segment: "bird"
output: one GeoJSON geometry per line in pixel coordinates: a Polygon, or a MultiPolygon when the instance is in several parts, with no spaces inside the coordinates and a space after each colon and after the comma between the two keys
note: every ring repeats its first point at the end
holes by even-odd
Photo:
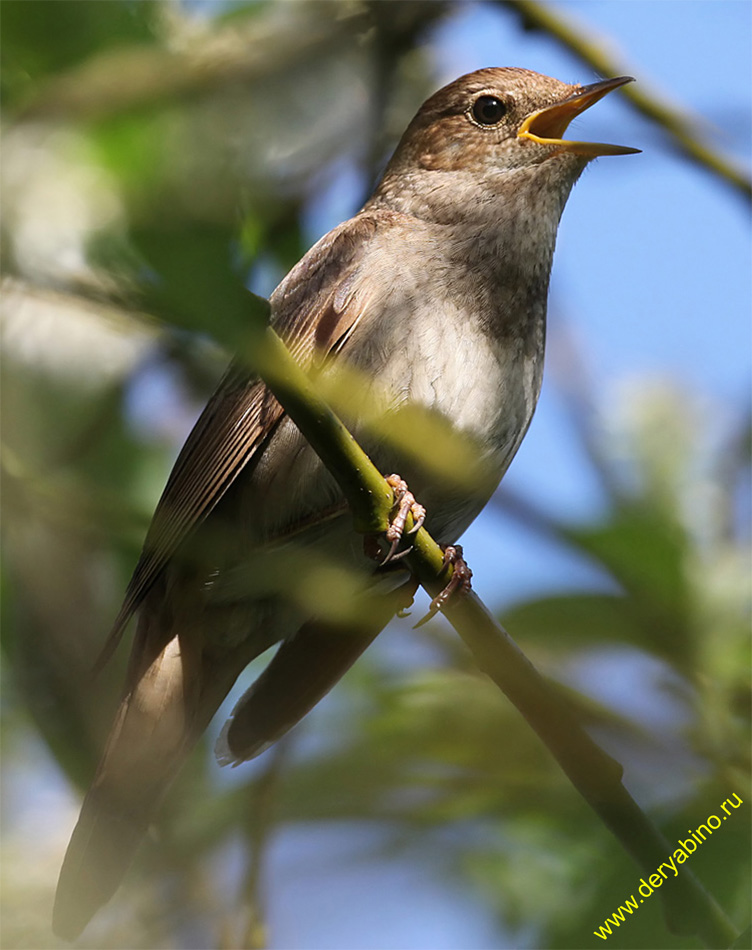
{"type": "MultiPolygon", "coordinates": [[[[629,147],[564,139],[570,121],[632,77],[569,84],[522,68],[492,67],[469,73],[441,88],[423,104],[405,131],[372,194],[359,212],[316,242],[270,297],[271,324],[295,357],[327,391],[348,380],[357,391],[345,420],[381,472],[398,472],[425,510],[425,526],[441,545],[452,546],[490,499],[528,430],[541,388],[548,288],[559,220],[573,186],[592,158],[638,152],[629,147]],[[455,435],[484,476],[465,479],[409,450],[425,431],[455,435]]],[[[104,653],[110,655],[134,614],[138,618],[121,702],[64,858],[53,911],[53,931],[73,941],[116,892],[172,781],[247,664],[275,644],[278,650],[239,702],[218,739],[219,763],[237,765],[261,753],[290,729],[329,691],[409,598],[408,570],[385,570],[368,558],[352,529],[342,491],[275,397],[241,359],[233,361],[180,452],[159,502],[104,653]],[[325,563],[345,564],[369,598],[367,610],[330,615],[268,581],[325,563]]]]}

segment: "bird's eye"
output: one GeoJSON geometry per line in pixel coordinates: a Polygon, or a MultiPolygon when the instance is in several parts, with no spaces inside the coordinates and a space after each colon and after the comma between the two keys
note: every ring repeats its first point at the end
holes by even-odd
{"type": "Polygon", "coordinates": [[[496,125],[505,116],[507,109],[505,103],[495,96],[491,95],[481,95],[476,100],[472,107],[472,115],[474,119],[478,124],[488,126],[496,125]]]}

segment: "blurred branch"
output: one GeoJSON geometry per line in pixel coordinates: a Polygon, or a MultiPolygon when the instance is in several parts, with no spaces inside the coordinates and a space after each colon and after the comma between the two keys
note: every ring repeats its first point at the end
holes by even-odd
{"type": "Polygon", "coordinates": [[[448,0],[403,0],[399,3],[385,3],[381,0],[367,0],[368,13],[374,27],[369,37],[373,73],[370,90],[369,124],[364,153],[367,178],[361,204],[368,199],[383,168],[389,144],[395,131],[387,120],[390,106],[393,102],[395,86],[404,81],[404,60],[411,50],[418,48],[421,35],[429,24],[452,11],[453,4],[448,0]]]}
{"type": "Polygon", "coordinates": [[[70,70],[43,81],[17,115],[22,119],[55,117],[97,120],[162,101],[197,97],[224,86],[252,84],[314,60],[324,59],[384,34],[397,35],[409,45],[422,29],[446,12],[450,4],[433,0],[414,0],[396,5],[384,18],[380,3],[365,4],[350,0],[310,3],[275,3],[256,6],[243,18],[235,17],[230,25],[212,19],[201,31],[181,17],[176,19],[166,45],[133,45],[100,53],[70,70]]]}
{"type": "MultiPolygon", "coordinates": [[[[678,109],[659,93],[642,85],[631,85],[623,89],[623,95],[630,100],[639,113],[659,125],[668,136],[674,148],[682,155],[731,186],[747,200],[752,200],[752,180],[747,170],[714,148],[700,132],[696,121],[686,111],[678,109]]],[[[532,0],[495,0],[500,5],[511,9],[520,16],[523,28],[547,33],[602,76],[617,76],[629,71],[627,67],[609,52],[603,38],[587,30],[582,23],[563,15],[558,7],[532,0]]]]}
{"type": "Polygon", "coordinates": [[[279,801],[279,784],[295,738],[288,735],[284,737],[273,747],[268,757],[266,767],[253,786],[253,793],[245,825],[247,842],[250,854],[249,865],[243,884],[241,898],[247,918],[239,946],[247,950],[263,950],[267,945],[267,934],[262,893],[262,883],[264,867],[275,819],[274,813],[279,801]]]}
{"type": "Polygon", "coordinates": [[[100,272],[96,277],[83,276],[79,277],[67,276],[63,279],[46,278],[44,284],[12,274],[6,274],[0,283],[0,294],[3,306],[0,314],[4,337],[8,323],[8,315],[14,311],[20,311],[24,304],[37,304],[57,308],[73,307],[110,325],[117,331],[127,335],[135,334],[134,317],[137,321],[138,331],[146,343],[158,338],[164,331],[160,322],[144,310],[138,310],[136,300],[121,283],[107,277],[100,272]]]}
{"type": "Polygon", "coordinates": [[[144,45],[109,50],[93,57],[65,73],[56,75],[42,84],[21,111],[19,117],[25,119],[53,117],[99,119],[164,100],[200,95],[226,84],[249,84],[314,57],[324,56],[353,40],[353,33],[365,25],[352,4],[334,16],[330,13],[314,16],[300,4],[281,5],[271,4],[244,21],[203,30],[196,36],[180,37],[171,47],[144,45]]]}
{"type": "MultiPolygon", "coordinates": [[[[744,497],[749,498],[749,490],[743,479],[749,482],[750,465],[752,461],[752,415],[748,410],[737,428],[727,440],[724,449],[719,455],[717,474],[717,481],[722,490],[720,499],[719,526],[719,535],[726,542],[738,537],[740,519],[735,508],[735,502],[744,491],[744,497]]],[[[747,524],[749,520],[747,516],[743,523],[747,524]]]]}
{"type": "MultiPolygon", "coordinates": [[[[596,744],[584,730],[569,704],[545,681],[474,593],[451,599],[443,611],[476,658],[479,667],[497,684],[549,749],[582,796],[646,873],[652,873],[671,853],[671,846],[643,813],[621,782],[622,767],[596,744]]],[[[259,308],[268,304],[254,297],[251,340],[245,354],[340,484],[349,504],[359,532],[383,531],[392,505],[391,489],[330,408],[321,400],[304,371],[296,364],[276,334],[268,327],[259,332],[259,308]]],[[[692,875],[683,869],[672,889],[662,893],[669,929],[679,933],[695,933],[710,947],[728,947],[737,933],[719,906],[692,875]]],[[[447,580],[441,550],[423,527],[413,536],[414,547],[405,559],[412,573],[433,598],[442,590],[447,580]]]]}
{"type": "Polygon", "coordinates": [[[624,496],[624,489],[611,460],[606,457],[597,435],[598,431],[595,392],[591,373],[578,342],[572,330],[573,323],[567,319],[562,319],[557,328],[557,337],[551,358],[551,374],[564,401],[564,407],[573,426],[577,438],[606,496],[615,504],[624,496]]]}

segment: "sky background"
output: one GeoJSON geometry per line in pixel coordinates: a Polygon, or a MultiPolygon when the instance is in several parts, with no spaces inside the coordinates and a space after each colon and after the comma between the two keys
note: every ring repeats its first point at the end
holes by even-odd
{"type": "MultiPolygon", "coordinates": [[[[574,340],[600,415],[609,420],[624,414],[631,399],[649,398],[656,385],[671,384],[683,392],[692,418],[713,421],[706,440],[720,445],[750,410],[750,207],[729,187],[672,152],[660,130],[635,114],[616,92],[576,122],[579,137],[640,147],[642,155],[599,159],[590,166],[574,190],[562,219],[551,287],[548,372],[534,422],[504,483],[555,516],[574,520],[597,518],[603,499],[591,469],[572,437],[572,423],[553,376],[567,370],[565,340],[574,340]]],[[[359,950],[392,947],[419,950],[466,950],[525,945],[525,934],[502,936],[489,908],[472,893],[427,872],[425,860],[405,856],[374,858],[371,828],[348,826],[285,830],[271,847],[267,889],[274,947],[352,950],[352,933],[360,934],[359,950]]],[[[752,6],[747,0],[612,0],[574,0],[554,5],[605,36],[626,73],[690,110],[704,123],[717,147],[749,163],[752,132],[752,85],[750,81],[752,6]]],[[[479,595],[498,610],[532,595],[584,585],[607,588],[611,581],[584,561],[521,528],[514,520],[491,508],[462,538],[479,595]]],[[[517,19],[493,3],[467,3],[428,37],[438,86],[479,67],[508,65],[529,68],[571,83],[598,79],[548,38],[520,31],[517,19]]],[[[13,807],[30,836],[68,835],[79,805],[67,786],[31,751],[27,785],[23,775],[11,790],[13,807]]],[[[357,180],[345,173],[312,202],[307,215],[310,243],[355,211],[357,180]]],[[[404,663],[408,649],[395,626],[373,647],[404,663]]],[[[631,667],[624,686],[643,706],[651,701],[645,678],[631,667]]],[[[221,6],[204,2],[190,6],[205,16],[221,6]]],[[[314,715],[328,715],[338,700],[333,694],[314,715]]],[[[234,780],[227,769],[219,780],[234,780]]]]}

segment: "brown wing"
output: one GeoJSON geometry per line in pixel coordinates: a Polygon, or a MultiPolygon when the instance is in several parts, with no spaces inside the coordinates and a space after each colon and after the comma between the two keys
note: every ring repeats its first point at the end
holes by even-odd
{"type": "MultiPolygon", "coordinates": [[[[123,603],[96,666],[100,668],[114,651],[128,622],[154,582],[186,537],[206,518],[285,413],[264,384],[236,362],[232,364],[190,434],[178,458],[158,504],[140,558],[127,589],[123,603]]],[[[359,270],[367,245],[380,226],[388,226],[393,216],[386,211],[359,215],[323,237],[287,276],[272,296],[272,322],[299,363],[307,365],[316,351],[325,354],[342,345],[368,303],[357,291],[359,270]]]]}
{"type": "Polygon", "coordinates": [[[285,342],[294,358],[305,366],[315,354],[325,355],[342,344],[344,338],[351,332],[367,305],[361,286],[362,262],[369,243],[379,229],[388,228],[398,216],[392,212],[362,213],[331,231],[318,242],[289,273],[272,295],[272,324],[285,342]]]}

